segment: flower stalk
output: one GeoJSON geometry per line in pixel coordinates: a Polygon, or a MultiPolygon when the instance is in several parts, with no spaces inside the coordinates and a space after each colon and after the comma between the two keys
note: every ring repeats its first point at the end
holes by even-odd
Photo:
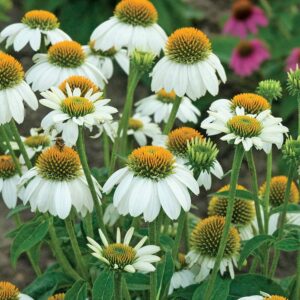
{"type": "Polygon", "coordinates": [[[118,271],[117,270],[114,274],[114,299],[117,300],[122,300],[122,273],[118,271]]]}
{"type": "MultiPolygon", "coordinates": [[[[151,272],[150,275],[150,300],[154,300],[156,299],[157,285],[157,279],[156,272],[151,272]]],[[[149,228],[148,226],[149,234],[149,243],[155,245],[157,240],[157,235],[156,228],[157,228],[156,224],[156,220],[152,221],[154,222],[149,223],[149,228]]]]}
{"type": "Polygon", "coordinates": [[[173,104],[173,106],[168,120],[163,130],[163,134],[168,134],[171,130],[175,122],[176,116],[181,102],[181,98],[177,96],[173,104]]]}

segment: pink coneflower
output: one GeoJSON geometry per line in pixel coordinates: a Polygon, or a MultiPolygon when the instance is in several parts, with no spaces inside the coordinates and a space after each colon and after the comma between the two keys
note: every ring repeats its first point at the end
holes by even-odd
{"type": "Polygon", "coordinates": [[[297,65],[300,66],[300,48],[294,48],[291,52],[288,58],[287,57],[286,66],[286,71],[295,70],[297,65]]]}
{"type": "Polygon", "coordinates": [[[234,36],[238,36],[242,38],[246,37],[248,33],[256,34],[259,26],[263,27],[268,25],[268,20],[263,10],[256,6],[252,4],[251,0],[238,0],[234,2],[232,7],[232,11],[231,15],[229,19],[226,23],[223,30],[225,34],[226,33],[234,36]]]}
{"type": "Polygon", "coordinates": [[[251,75],[255,71],[259,69],[261,64],[270,57],[270,53],[263,43],[259,40],[256,39],[251,41],[241,41],[233,51],[231,59],[230,66],[234,71],[238,75],[245,77],[251,75]]]}

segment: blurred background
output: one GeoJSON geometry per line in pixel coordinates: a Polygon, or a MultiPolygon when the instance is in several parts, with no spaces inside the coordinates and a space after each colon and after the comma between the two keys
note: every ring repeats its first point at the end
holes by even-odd
{"type": "MultiPolygon", "coordinates": [[[[205,118],[207,109],[212,101],[219,98],[230,98],[240,92],[255,92],[258,81],[265,79],[276,79],[281,81],[282,85],[286,87],[286,76],[287,60],[291,53],[300,47],[300,0],[273,1],[269,0],[253,1],[253,4],[262,9],[265,16],[268,21],[268,25],[260,27],[256,34],[247,35],[246,41],[259,40],[268,54],[268,58],[261,62],[257,68],[247,76],[240,76],[231,66],[232,56],[242,39],[238,37],[223,33],[224,26],[228,20],[235,12],[231,9],[235,1],[213,0],[151,0],[159,12],[159,23],[169,35],[177,28],[187,26],[194,26],[205,32],[211,40],[214,53],[219,56],[226,70],[228,80],[225,85],[221,85],[219,97],[206,96],[194,103],[202,112],[201,118],[205,118]]],[[[61,29],[68,33],[73,39],[83,44],[87,44],[91,33],[99,24],[110,17],[117,2],[113,0],[9,0],[0,0],[0,31],[8,24],[19,22],[26,11],[34,9],[44,9],[55,13],[59,20],[61,29]]],[[[7,210],[0,201],[0,280],[11,280],[21,288],[31,281],[33,275],[30,267],[25,258],[19,261],[16,270],[11,269],[9,261],[9,251],[10,241],[3,236],[14,227],[10,220],[6,219],[7,210]]],[[[283,117],[285,125],[289,127],[291,131],[295,136],[297,122],[297,102],[295,98],[288,96],[284,88],[283,98],[273,104],[273,115],[283,117]]],[[[119,108],[123,107],[126,89],[126,76],[118,68],[108,86],[108,95],[112,100],[113,105],[119,108]]],[[[30,111],[20,129],[22,135],[28,135],[30,127],[40,127],[40,122],[47,110],[40,106],[37,112],[30,111]]],[[[98,167],[102,166],[102,157],[100,144],[93,140],[88,145],[88,152],[91,164],[98,167]]],[[[225,172],[231,168],[232,148],[216,140],[220,147],[219,160],[225,172]]],[[[279,276],[286,276],[294,272],[294,253],[288,253],[281,262],[279,276]]],[[[258,151],[255,155],[260,185],[264,182],[266,155],[258,151]]],[[[28,48],[18,53],[10,52],[20,60],[27,70],[32,64],[32,51],[28,48]]],[[[205,216],[208,198],[206,193],[201,190],[201,195],[193,203],[199,207],[199,216],[205,216]]],[[[149,84],[150,80],[145,77],[136,92],[136,101],[150,94],[149,84]]],[[[286,174],[285,166],[275,152],[274,167],[273,175],[282,175],[286,174]]],[[[244,164],[239,183],[250,188],[248,172],[244,164]]],[[[45,266],[51,263],[51,254],[43,250],[41,261],[45,266]]],[[[221,182],[215,179],[212,192],[228,183],[228,177],[221,182]]],[[[297,60],[300,65],[300,49],[297,60]]],[[[5,44],[1,44],[2,50],[5,44]]]]}

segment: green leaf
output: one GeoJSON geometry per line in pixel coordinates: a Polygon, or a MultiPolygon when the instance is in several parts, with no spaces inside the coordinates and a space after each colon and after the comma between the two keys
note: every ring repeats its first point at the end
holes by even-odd
{"type": "Polygon", "coordinates": [[[263,245],[267,243],[274,242],[275,238],[271,236],[267,235],[258,235],[247,241],[246,242],[244,246],[242,252],[241,250],[240,258],[238,264],[240,268],[244,262],[247,258],[253,251],[257,249],[263,245]]]}
{"type": "Polygon", "coordinates": [[[15,268],[18,257],[24,252],[30,249],[36,245],[43,240],[46,235],[48,231],[49,223],[48,221],[42,218],[39,218],[33,222],[27,223],[23,225],[21,229],[16,236],[12,244],[11,249],[11,263],[15,268]]]}
{"type": "Polygon", "coordinates": [[[274,246],[276,249],[287,252],[300,250],[300,241],[299,239],[291,238],[286,238],[288,239],[283,239],[275,243],[274,246]]]}
{"type": "Polygon", "coordinates": [[[113,272],[109,271],[110,270],[106,270],[100,273],[100,274],[95,281],[93,287],[92,291],[93,299],[102,300],[108,300],[112,299],[114,290],[114,283],[113,272]]]}
{"type": "Polygon", "coordinates": [[[17,206],[9,211],[9,212],[6,217],[7,217],[7,219],[11,218],[12,216],[30,208],[30,206],[28,205],[24,206],[26,205],[19,205],[17,206]]]}
{"type": "MultiPolygon", "coordinates": [[[[255,201],[255,198],[254,198],[252,193],[248,191],[244,190],[236,190],[236,193],[235,198],[238,198],[242,200],[253,201],[255,201]]],[[[223,192],[219,192],[210,194],[209,196],[216,196],[226,198],[230,197],[229,196],[229,191],[225,191],[223,192]]]]}
{"type": "MultiPolygon", "coordinates": [[[[294,204],[288,204],[287,211],[288,212],[296,212],[294,213],[299,212],[300,214],[300,205],[294,204]]],[[[280,205],[280,206],[273,208],[270,213],[271,215],[277,213],[282,212],[283,208],[283,205],[280,205]]]]}
{"type": "MultiPolygon", "coordinates": [[[[228,278],[223,278],[219,275],[216,280],[214,289],[211,297],[210,300],[214,300],[227,299],[227,297],[229,293],[231,280],[228,278]]],[[[208,281],[204,281],[194,292],[192,300],[205,300],[205,294],[208,283],[208,281]]]]}
{"type": "Polygon", "coordinates": [[[284,292],[280,285],[270,279],[265,277],[261,275],[247,274],[242,274],[244,275],[239,275],[235,277],[235,279],[231,282],[228,300],[236,300],[242,297],[252,295],[259,295],[261,291],[271,294],[276,295],[286,296],[284,292]]]}
{"type": "Polygon", "coordinates": [[[163,251],[164,250],[165,252],[172,251],[174,244],[174,240],[169,236],[164,234],[160,236],[160,245],[163,251]]]}
{"type": "Polygon", "coordinates": [[[149,276],[139,273],[125,273],[124,276],[126,280],[128,289],[134,291],[140,291],[147,290],[150,288],[149,285],[149,276]]]}
{"type": "Polygon", "coordinates": [[[237,38],[226,36],[221,35],[217,35],[212,37],[212,43],[214,52],[220,59],[222,61],[226,63],[229,63],[234,47],[238,44],[239,40],[237,38]]]}
{"type": "Polygon", "coordinates": [[[174,266],[174,264],[171,252],[167,252],[163,259],[158,263],[157,268],[158,296],[159,298],[159,295],[163,295],[165,294],[165,290],[168,286],[170,281],[173,274],[174,266]]]}
{"type": "Polygon", "coordinates": [[[71,288],[72,289],[69,289],[65,295],[65,300],[86,300],[87,296],[87,284],[86,282],[82,280],[79,280],[75,282],[71,288]]]}
{"type": "Polygon", "coordinates": [[[171,294],[170,298],[175,300],[176,299],[184,300],[188,300],[192,299],[192,297],[196,289],[198,288],[199,284],[194,284],[185,288],[180,288],[176,290],[171,294]]]}

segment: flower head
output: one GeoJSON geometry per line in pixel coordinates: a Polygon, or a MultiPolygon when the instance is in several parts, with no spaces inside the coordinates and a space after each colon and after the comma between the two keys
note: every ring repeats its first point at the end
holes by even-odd
{"type": "Polygon", "coordinates": [[[234,36],[238,36],[242,38],[246,37],[248,33],[256,34],[258,30],[258,27],[264,27],[268,25],[268,20],[265,15],[262,9],[257,6],[253,5],[251,0],[238,0],[233,2],[231,15],[224,27],[224,33],[230,34],[234,36]]]}
{"type": "Polygon", "coordinates": [[[21,294],[19,290],[16,286],[9,282],[4,281],[0,281],[0,299],[3,300],[33,300],[32,298],[24,294],[21,294]]]}
{"type": "Polygon", "coordinates": [[[113,198],[114,205],[122,215],[130,214],[132,216],[138,216],[143,214],[145,221],[152,221],[158,216],[161,206],[169,218],[173,220],[178,218],[182,207],[186,211],[190,210],[191,200],[188,190],[189,189],[195,194],[199,194],[199,188],[197,183],[188,169],[182,165],[176,162],[175,158],[169,150],[156,146],[145,146],[134,150],[128,157],[127,166],[117,171],[108,179],[103,188],[105,193],[109,193],[116,184],[117,186],[113,198]],[[143,197],[141,201],[141,194],[143,197]]]}
{"type": "Polygon", "coordinates": [[[257,39],[249,41],[241,41],[233,51],[230,62],[230,66],[236,74],[242,77],[250,76],[251,75],[260,68],[261,64],[268,59],[269,59],[270,55],[268,50],[262,42],[257,39]]]}
{"type": "MultiPolygon", "coordinates": [[[[218,216],[213,216],[202,220],[198,223],[192,232],[190,241],[191,245],[191,250],[187,255],[187,260],[190,266],[190,267],[196,264],[200,266],[199,274],[196,277],[196,281],[201,282],[207,277],[214,266],[220,243],[225,224],[225,218],[218,216]]],[[[222,275],[228,267],[231,277],[234,277],[233,265],[236,265],[240,249],[240,238],[238,230],[231,226],[228,236],[223,257],[221,262],[220,271],[222,275]]]]}
{"type": "Polygon", "coordinates": [[[296,70],[291,70],[288,72],[287,87],[288,90],[290,95],[294,96],[295,95],[300,94],[300,70],[298,66],[294,69],[296,70]]]}
{"type": "Polygon", "coordinates": [[[282,150],[283,154],[283,158],[289,162],[289,163],[299,165],[300,161],[300,137],[299,135],[297,139],[294,139],[290,136],[286,141],[284,145],[282,150]]]}
{"type": "Polygon", "coordinates": [[[15,51],[19,51],[25,47],[28,42],[34,51],[38,51],[41,46],[42,39],[44,39],[45,44],[48,45],[49,43],[54,44],[58,42],[66,40],[71,40],[69,36],[61,30],[59,28],[59,22],[56,16],[52,13],[48,11],[42,10],[33,10],[26,13],[21,20],[21,23],[18,23],[7,26],[0,34],[0,40],[3,40],[7,38],[6,47],[13,45],[15,51]]]}
{"type": "Polygon", "coordinates": [[[288,300],[287,298],[279,295],[271,295],[264,292],[260,292],[260,295],[249,296],[240,298],[237,300],[288,300]]]}
{"type": "MultiPolygon", "coordinates": [[[[286,187],[286,186],[288,179],[286,176],[274,176],[276,177],[272,177],[270,185],[270,204],[275,207],[280,205],[284,203],[284,198],[286,187]]],[[[292,203],[298,203],[299,201],[299,191],[295,183],[293,182],[292,181],[291,189],[289,197],[289,202],[292,203]]],[[[266,184],[265,182],[260,188],[260,194],[261,198],[263,198],[265,194],[266,184]]]]}
{"type": "Polygon", "coordinates": [[[56,294],[48,298],[48,300],[64,300],[65,298],[65,294],[63,293],[60,293],[56,294]]]}
{"type": "Polygon", "coordinates": [[[293,48],[289,56],[286,61],[286,71],[295,70],[300,64],[300,48],[293,48]]]}
{"type": "Polygon", "coordinates": [[[214,95],[218,94],[219,86],[219,81],[216,74],[217,72],[223,82],[225,82],[226,78],[225,72],[217,56],[213,54],[211,44],[207,36],[201,31],[195,28],[189,27],[176,30],[168,39],[165,48],[165,57],[160,60],[153,69],[152,77],[153,77],[151,86],[153,91],[157,92],[163,88],[168,92],[174,91],[178,97],[183,97],[185,94],[193,100],[205,95],[206,91],[214,95]]]}
{"type": "Polygon", "coordinates": [[[260,81],[258,86],[257,89],[257,93],[261,95],[267,99],[271,102],[274,100],[277,100],[282,97],[282,89],[280,81],[274,80],[262,80],[264,81],[260,81]]]}
{"type": "Polygon", "coordinates": [[[245,108],[244,109],[247,114],[257,114],[261,112],[266,110],[270,110],[271,106],[269,102],[263,97],[259,95],[252,93],[243,93],[237,95],[233,97],[231,101],[232,103],[232,108],[233,112],[237,107],[245,108]]]}
{"type": "Polygon", "coordinates": [[[161,249],[157,246],[151,245],[143,246],[148,237],[144,237],[135,247],[130,246],[130,242],[132,238],[134,232],[134,228],[132,226],[127,232],[122,243],[120,228],[117,228],[116,243],[109,243],[101,230],[99,228],[99,233],[103,246],[97,243],[96,241],[89,237],[87,237],[89,244],[87,244],[89,248],[93,251],[92,255],[99,259],[102,262],[108,265],[112,270],[119,271],[123,271],[131,273],[138,272],[147,273],[155,271],[155,268],[152,264],[159,261],[161,259],[157,256],[153,254],[157,253],[161,249]]]}

